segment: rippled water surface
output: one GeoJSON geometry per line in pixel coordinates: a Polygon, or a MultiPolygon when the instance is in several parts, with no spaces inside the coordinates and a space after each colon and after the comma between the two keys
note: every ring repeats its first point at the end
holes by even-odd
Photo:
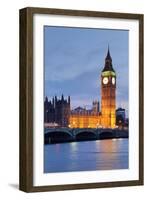
{"type": "Polygon", "coordinates": [[[81,171],[102,170],[123,169],[127,169],[128,167],[128,139],[111,139],[107,140],[98,140],[94,141],[78,142],[67,143],[57,144],[45,145],[44,148],[44,171],[45,173],[54,172],[62,172],[81,171]]]}

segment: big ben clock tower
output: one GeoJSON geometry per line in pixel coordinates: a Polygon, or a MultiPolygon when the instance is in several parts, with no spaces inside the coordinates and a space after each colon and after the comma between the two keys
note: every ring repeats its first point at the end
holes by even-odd
{"type": "Polygon", "coordinates": [[[108,46],[108,50],[107,55],[105,59],[105,65],[103,71],[102,69],[101,78],[101,112],[102,116],[101,121],[101,125],[106,128],[114,128],[116,123],[116,116],[115,112],[116,108],[116,74],[114,69],[113,68],[112,63],[112,59],[110,55],[109,48],[108,46]]]}

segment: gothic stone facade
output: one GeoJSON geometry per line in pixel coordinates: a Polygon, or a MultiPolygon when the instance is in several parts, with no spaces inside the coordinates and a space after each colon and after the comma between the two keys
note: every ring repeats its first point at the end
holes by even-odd
{"type": "Polygon", "coordinates": [[[57,99],[56,95],[52,100],[53,101],[48,101],[48,100],[47,96],[45,99],[44,106],[44,122],[49,124],[54,123],[58,124],[58,126],[65,127],[67,127],[69,125],[70,111],[70,97],[68,97],[68,100],[64,99],[64,96],[62,95],[61,99],[57,99]]]}

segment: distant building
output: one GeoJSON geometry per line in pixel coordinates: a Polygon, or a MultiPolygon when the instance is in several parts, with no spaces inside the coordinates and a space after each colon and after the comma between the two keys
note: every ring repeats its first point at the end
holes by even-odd
{"type": "Polygon", "coordinates": [[[95,112],[95,114],[100,112],[99,106],[99,102],[96,100],[97,101],[93,101],[93,105],[92,110],[94,114],[95,112]]]}
{"type": "Polygon", "coordinates": [[[76,109],[71,110],[71,114],[78,114],[87,113],[87,110],[86,109],[79,106],[80,107],[74,108],[76,109]]]}
{"type": "Polygon", "coordinates": [[[68,100],[64,99],[64,96],[62,95],[61,99],[57,99],[57,96],[53,97],[52,101],[48,101],[48,100],[47,96],[45,99],[44,106],[44,122],[47,123],[57,124],[59,126],[63,127],[67,127],[69,125],[70,111],[70,97],[69,95],[68,100]]]}
{"type": "Polygon", "coordinates": [[[126,118],[125,109],[123,108],[118,108],[116,111],[116,125],[124,125],[126,122],[126,118]]]}

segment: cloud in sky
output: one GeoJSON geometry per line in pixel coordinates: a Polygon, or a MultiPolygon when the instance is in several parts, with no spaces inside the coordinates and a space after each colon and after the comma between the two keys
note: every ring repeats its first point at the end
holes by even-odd
{"type": "Polygon", "coordinates": [[[79,106],[83,106],[82,104],[88,105],[90,106],[93,100],[97,99],[100,100],[100,80],[101,72],[104,66],[104,61],[107,53],[108,43],[110,47],[110,51],[113,61],[113,65],[117,75],[117,105],[124,105],[125,108],[128,109],[128,45],[128,31],[120,30],[97,29],[79,28],[55,27],[45,26],[44,31],[45,38],[44,39],[44,45],[45,53],[44,51],[45,74],[45,95],[51,98],[56,94],[57,96],[61,96],[62,92],[66,96],[71,94],[71,101],[72,107],[76,107],[79,103],[79,106]]]}

